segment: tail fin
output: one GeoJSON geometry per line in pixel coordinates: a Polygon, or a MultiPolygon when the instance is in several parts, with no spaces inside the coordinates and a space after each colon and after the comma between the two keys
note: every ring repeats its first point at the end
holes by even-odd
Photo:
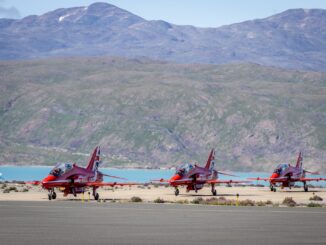
{"type": "Polygon", "coordinates": [[[213,169],[215,166],[215,151],[216,150],[212,149],[208,158],[206,165],[205,164],[205,169],[213,169]]]}
{"type": "Polygon", "coordinates": [[[303,162],[303,156],[301,151],[300,151],[298,156],[296,164],[296,168],[302,168],[303,162]]]}
{"type": "Polygon", "coordinates": [[[91,158],[88,164],[86,169],[89,171],[96,172],[98,168],[100,163],[100,146],[97,146],[94,150],[91,158]]]}

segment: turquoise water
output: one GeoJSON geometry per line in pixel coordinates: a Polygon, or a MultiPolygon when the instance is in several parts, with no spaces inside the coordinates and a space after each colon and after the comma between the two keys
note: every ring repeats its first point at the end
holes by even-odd
{"type": "MultiPolygon", "coordinates": [[[[117,169],[101,168],[100,171],[106,174],[125,178],[128,180],[122,180],[105,177],[104,181],[129,182],[149,182],[153,179],[168,179],[174,174],[174,170],[168,169],[117,169]]],[[[16,180],[17,181],[25,181],[40,180],[44,178],[50,171],[53,167],[27,166],[0,166],[0,172],[2,175],[0,179],[10,181],[16,180]]],[[[229,176],[219,175],[220,180],[227,180],[231,179],[236,180],[246,180],[246,178],[255,177],[260,177],[265,178],[270,176],[270,173],[258,172],[231,172],[238,177],[233,177],[229,176]]],[[[322,182],[311,182],[311,184],[316,185],[320,185],[326,187],[326,181],[322,182]]],[[[251,183],[255,184],[259,183],[260,184],[268,185],[269,184],[263,181],[257,182],[256,180],[251,183]]],[[[324,176],[317,176],[309,175],[309,177],[326,177],[324,176]]]]}

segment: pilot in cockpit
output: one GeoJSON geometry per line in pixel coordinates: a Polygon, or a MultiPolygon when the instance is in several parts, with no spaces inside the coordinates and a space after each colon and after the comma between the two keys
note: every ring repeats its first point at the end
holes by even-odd
{"type": "Polygon", "coordinates": [[[65,173],[72,169],[72,164],[68,163],[58,163],[50,172],[50,174],[57,177],[60,176],[65,173]]]}
{"type": "Polygon", "coordinates": [[[181,176],[185,175],[187,173],[191,170],[193,169],[193,165],[191,164],[184,164],[182,165],[176,169],[176,173],[181,176]]]}
{"type": "Polygon", "coordinates": [[[283,163],[284,164],[279,164],[275,170],[274,169],[274,173],[280,174],[286,170],[289,166],[289,164],[283,163]]]}

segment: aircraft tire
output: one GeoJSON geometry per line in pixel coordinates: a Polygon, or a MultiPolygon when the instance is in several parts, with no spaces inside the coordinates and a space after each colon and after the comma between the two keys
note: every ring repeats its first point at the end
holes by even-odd
{"type": "Polygon", "coordinates": [[[179,189],[176,189],[175,192],[175,196],[178,196],[179,194],[179,189]]]}
{"type": "Polygon", "coordinates": [[[52,198],[53,200],[56,199],[57,195],[56,196],[56,192],[53,192],[52,194],[52,198]]]}
{"type": "Polygon", "coordinates": [[[308,192],[308,186],[304,186],[304,191],[307,192],[308,192]]]}
{"type": "Polygon", "coordinates": [[[94,196],[94,198],[95,200],[99,200],[99,194],[97,192],[94,196]]]}
{"type": "Polygon", "coordinates": [[[48,197],[48,199],[51,200],[52,198],[52,196],[49,192],[48,197]]]}
{"type": "Polygon", "coordinates": [[[274,186],[273,191],[276,192],[276,188],[274,186]]]}
{"type": "Polygon", "coordinates": [[[217,195],[217,191],[215,190],[212,191],[213,196],[216,196],[217,195]]]}

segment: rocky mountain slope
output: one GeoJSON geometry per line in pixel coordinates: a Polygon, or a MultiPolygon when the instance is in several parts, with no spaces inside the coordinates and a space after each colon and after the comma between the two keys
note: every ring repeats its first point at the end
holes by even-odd
{"type": "Polygon", "coordinates": [[[79,7],[63,9],[58,9],[40,16],[29,16],[20,20],[0,19],[0,59],[4,60],[13,59],[28,59],[52,56],[96,56],[109,55],[129,57],[147,57],[154,59],[185,63],[196,63],[223,64],[235,62],[250,62],[264,65],[295,69],[326,71],[326,10],[318,9],[294,9],[263,19],[253,20],[217,28],[197,28],[193,26],[181,26],[162,21],[149,21],[107,3],[96,3],[86,7],[79,7]]]}
{"type": "Polygon", "coordinates": [[[106,166],[170,167],[183,161],[205,161],[210,148],[216,148],[217,166],[223,169],[269,171],[279,162],[294,162],[299,150],[303,150],[305,155],[305,167],[326,172],[326,74],[317,72],[302,72],[266,67],[254,64],[210,65],[180,65],[153,61],[145,59],[104,58],[61,58],[45,60],[0,62],[0,163],[5,164],[26,164],[51,165],[57,161],[77,161],[84,164],[92,149],[97,145],[101,145],[105,156],[104,161],[106,166]]]}

